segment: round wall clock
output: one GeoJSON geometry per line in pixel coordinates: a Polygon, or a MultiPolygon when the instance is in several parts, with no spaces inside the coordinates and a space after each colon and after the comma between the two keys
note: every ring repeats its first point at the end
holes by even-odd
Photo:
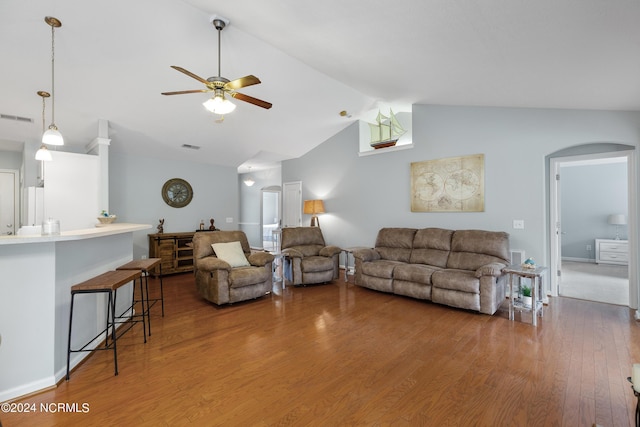
{"type": "Polygon", "coordinates": [[[185,180],[178,178],[174,178],[167,181],[162,188],[162,196],[165,202],[171,207],[180,208],[188,205],[191,201],[193,197],[193,191],[191,185],[185,180]]]}

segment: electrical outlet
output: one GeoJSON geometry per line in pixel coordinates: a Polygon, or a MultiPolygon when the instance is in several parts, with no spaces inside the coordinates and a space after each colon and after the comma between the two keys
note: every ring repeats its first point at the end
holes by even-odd
{"type": "Polygon", "coordinates": [[[586,249],[587,251],[591,251],[592,248],[591,245],[586,245],[586,249]]]}
{"type": "Polygon", "coordinates": [[[147,259],[147,255],[142,255],[141,258],[143,260],[147,259]]]}
{"type": "Polygon", "coordinates": [[[233,222],[233,218],[231,217],[227,217],[226,219],[226,223],[231,223],[233,222]]]}
{"type": "Polygon", "coordinates": [[[524,220],[513,220],[513,228],[516,229],[524,229],[524,220]]]}

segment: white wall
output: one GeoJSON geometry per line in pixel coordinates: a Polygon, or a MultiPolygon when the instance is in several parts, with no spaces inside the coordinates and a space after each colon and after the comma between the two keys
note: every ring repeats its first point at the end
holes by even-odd
{"type": "Polygon", "coordinates": [[[65,231],[92,228],[98,223],[97,218],[102,208],[99,204],[99,156],[56,151],[52,151],[53,160],[44,164],[45,170],[44,205],[44,219],[53,218],[60,221],[60,230],[65,231]]]}

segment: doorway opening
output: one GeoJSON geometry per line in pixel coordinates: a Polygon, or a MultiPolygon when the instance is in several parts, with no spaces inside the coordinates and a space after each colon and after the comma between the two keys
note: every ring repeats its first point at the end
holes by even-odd
{"type": "Polygon", "coordinates": [[[263,248],[264,250],[272,252],[278,251],[279,238],[278,231],[281,227],[282,220],[281,217],[281,195],[282,191],[280,185],[262,188],[261,211],[261,224],[263,248]]]}
{"type": "Polygon", "coordinates": [[[636,277],[637,264],[633,261],[638,248],[633,232],[636,228],[635,209],[635,164],[633,147],[616,144],[591,144],[552,154],[549,158],[550,244],[550,266],[551,276],[549,293],[553,296],[564,296],[622,305],[636,308],[638,291],[636,277]],[[601,151],[585,154],[575,154],[595,145],[599,145],[601,151]],[[621,151],[603,151],[607,147],[621,151]],[[624,218],[625,225],[615,223],[621,222],[620,218],[624,218]]]}

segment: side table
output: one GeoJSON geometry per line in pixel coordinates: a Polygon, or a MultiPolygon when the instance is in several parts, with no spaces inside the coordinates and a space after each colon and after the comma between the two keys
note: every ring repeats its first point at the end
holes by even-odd
{"type": "MultiPolygon", "coordinates": [[[[356,250],[361,249],[368,249],[368,247],[358,246],[356,247],[343,248],[342,251],[345,255],[345,264],[344,279],[348,284],[349,259],[350,255],[353,256],[353,252],[356,250]]],[[[354,263],[354,275],[355,273],[355,261],[354,263]]]]}
{"type": "Polygon", "coordinates": [[[538,314],[543,318],[543,303],[542,299],[544,287],[543,286],[543,275],[547,268],[543,266],[537,266],[534,268],[525,268],[520,265],[510,265],[501,271],[509,275],[509,319],[514,320],[516,310],[523,312],[530,311],[532,316],[532,325],[537,327],[537,320],[538,314]],[[532,302],[531,307],[526,306],[522,301],[516,300],[514,290],[514,277],[518,277],[518,290],[522,278],[527,278],[531,279],[531,291],[532,302]]]}

